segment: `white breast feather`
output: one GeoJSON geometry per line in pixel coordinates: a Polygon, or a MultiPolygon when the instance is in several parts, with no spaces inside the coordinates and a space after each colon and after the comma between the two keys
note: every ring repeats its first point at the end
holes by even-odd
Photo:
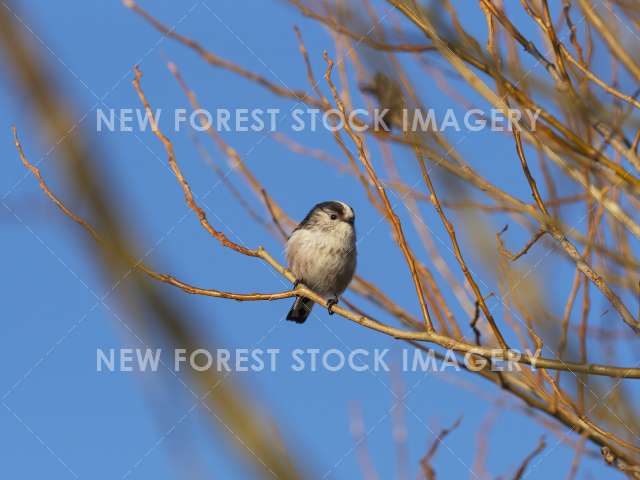
{"type": "Polygon", "coordinates": [[[345,290],[353,275],[355,268],[356,255],[353,230],[349,225],[344,224],[329,232],[318,230],[299,229],[294,232],[287,243],[286,250],[286,256],[292,273],[320,295],[327,296],[339,295],[345,290]]]}

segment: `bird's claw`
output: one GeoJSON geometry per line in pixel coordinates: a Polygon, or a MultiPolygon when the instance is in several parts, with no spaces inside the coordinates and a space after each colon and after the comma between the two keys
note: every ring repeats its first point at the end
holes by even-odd
{"type": "Polygon", "coordinates": [[[334,314],[333,309],[334,306],[339,303],[338,299],[336,298],[332,298],[327,301],[327,308],[329,315],[333,315],[334,314]]]}

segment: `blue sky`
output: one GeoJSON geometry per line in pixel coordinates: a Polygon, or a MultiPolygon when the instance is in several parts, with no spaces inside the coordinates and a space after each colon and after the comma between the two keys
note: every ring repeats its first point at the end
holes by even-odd
{"type": "MultiPolygon", "coordinates": [[[[221,429],[212,431],[206,412],[177,377],[163,370],[157,373],[96,372],[96,350],[140,346],[139,337],[154,340],[117,300],[127,286],[126,279],[115,287],[101,276],[82,231],[48,202],[21,166],[11,140],[9,125],[18,126],[28,158],[38,163],[51,185],[70,206],[83,213],[83,199],[65,196],[65,183],[56,173],[61,157],[39,131],[25,99],[4,68],[0,78],[1,237],[0,262],[3,268],[1,347],[0,474],[3,478],[212,478],[251,478],[255,473],[221,429]]],[[[167,111],[188,107],[183,94],[164,64],[174,60],[205,108],[279,108],[285,113],[295,106],[230,73],[209,67],[188,50],[166,39],[117,1],[101,2],[23,0],[14,8],[72,106],[78,126],[100,149],[106,183],[111,185],[115,204],[126,214],[128,231],[151,266],[197,285],[234,291],[276,291],[288,288],[266,265],[222,248],[201,229],[168,168],[162,146],[151,133],[96,132],[96,108],[139,108],[139,103],[131,82],[133,64],[140,64],[144,74],[142,84],[152,105],[167,111]]],[[[280,367],[274,372],[242,372],[233,378],[276,424],[293,453],[318,478],[359,478],[361,474],[350,426],[354,410],[361,409],[370,453],[380,478],[395,478],[394,412],[401,410],[406,424],[409,477],[416,478],[419,460],[438,431],[462,417],[462,425],[446,439],[433,464],[441,478],[472,478],[480,432],[488,432],[490,445],[485,468],[494,475],[511,473],[535,446],[543,430],[521,410],[522,405],[481,380],[463,372],[401,374],[407,398],[398,408],[389,372],[297,372],[280,367]]],[[[140,2],[158,18],[221,55],[288,87],[308,89],[292,26],[300,25],[317,74],[325,70],[321,52],[334,50],[330,34],[282,2],[175,1],[140,2]]],[[[352,178],[314,160],[297,156],[261,131],[223,134],[291,217],[300,220],[317,201],[336,198],[350,203],[358,213],[359,274],[380,284],[390,296],[411,311],[419,312],[406,266],[385,221],[372,209],[352,178]]],[[[291,301],[242,303],[189,296],[167,286],[162,289],[198,322],[204,348],[272,348],[281,351],[279,359],[286,366],[294,349],[390,349],[389,364],[405,345],[317,309],[317,316],[301,327],[283,321],[291,301]]],[[[283,261],[282,246],[249,218],[194,149],[188,130],[169,133],[187,178],[207,209],[212,224],[248,247],[262,245],[283,261]]],[[[527,199],[510,138],[494,134],[453,133],[450,139],[479,171],[522,199],[527,199]]],[[[548,284],[544,293],[559,310],[568,291],[572,268],[552,257],[542,243],[533,249],[527,261],[548,284]]],[[[559,478],[569,471],[573,451],[548,435],[548,447],[528,478],[559,478]]],[[[310,146],[344,157],[327,132],[291,132],[285,125],[284,133],[310,146]]],[[[424,102],[441,110],[454,104],[430,78],[424,78],[424,102]]],[[[579,478],[601,478],[612,473],[597,461],[585,460],[579,478]]],[[[481,259],[470,258],[470,265],[491,291],[494,282],[481,259]]],[[[398,167],[407,180],[420,178],[407,151],[398,167]]],[[[425,206],[424,215],[437,238],[447,238],[436,216],[425,206]]],[[[465,21],[473,33],[484,32],[484,18],[474,10],[465,21]]],[[[229,177],[260,212],[264,210],[235,172],[229,177]]],[[[226,172],[226,161],[203,134],[198,137],[226,172]]],[[[406,210],[398,206],[413,245],[419,244],[406,210]]],[[[508,237],[514,246],[528,237],[512,227],[508,237]]],[[[455,267],[455,257],[442,245],[443,257],[455,267]]],[[[574,225],[583,232],[582,213],[575,212],[574,225]]],[[[501,228],[483,217],[490,230],[501,228]]],[[[494,312],[501,319],[502,307],[497,303],[494,312]]],[[[423,250],[417,255],[430,262],[423,250]]]]}

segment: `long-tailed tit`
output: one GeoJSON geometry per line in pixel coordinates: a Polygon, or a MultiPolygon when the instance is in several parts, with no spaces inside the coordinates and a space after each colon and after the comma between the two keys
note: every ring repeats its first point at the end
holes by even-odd
{"type": "Polygon", "coordinates": [[[406,107],[404,94],[399,82],[381,72],[377,72],[368,83],[361,84],[359,87],[361,91],[374,97],[378,103],[377,108],[380,110],[379,123],[373,126],[375,130],[381,129],[385,131],[390,132],[394,127],[403,131],[403,111],[406,107]]]}
{"type": "MultiPolygon", "coordinates": [[[[353,209],[345,203],[337,201],[327,201],[315,205],[293,232],[286,243],[286,256],[290,270],[296,278],[296,284],[301,283],[328,300],[328,311],[332,314],[332,307],[338,303],[338,298],[345,290],[352,279],[356,265],[356,235],[354,225],[355,215],[353,209]]],[[[298,297],[287,315],[287,319],[301,324],[306,320],[313,306],[313,301],[303,297],[298,297]]]]}

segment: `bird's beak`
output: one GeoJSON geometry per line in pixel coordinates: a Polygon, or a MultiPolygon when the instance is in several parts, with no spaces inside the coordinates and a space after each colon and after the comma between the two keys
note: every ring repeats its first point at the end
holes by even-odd
{"type": "Polygon", "coordinates": [[[351,225],[353,225],[355,220],[355,218],[353,217],[349,218],[351,219],[346,220],[347,223],[351,225]]]}

